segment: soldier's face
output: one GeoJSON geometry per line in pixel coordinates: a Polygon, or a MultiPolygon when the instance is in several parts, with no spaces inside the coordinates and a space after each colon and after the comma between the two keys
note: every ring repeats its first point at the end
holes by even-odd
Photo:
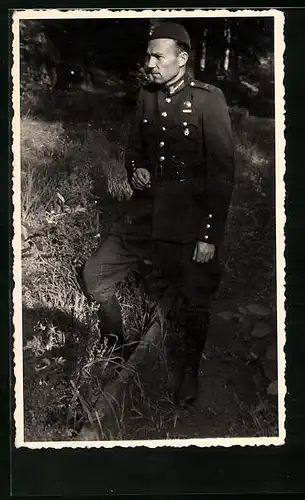
{"type": "Polygon", "coordinates": [[[186,52],[179,52],[178,48],[174,40],[170,39],[156,39],[150,41],[148,45],[146,57],[146,68],[153,82],[159,84],[164,84],[174,79],[185,66],[188,58],[186,52]]]}

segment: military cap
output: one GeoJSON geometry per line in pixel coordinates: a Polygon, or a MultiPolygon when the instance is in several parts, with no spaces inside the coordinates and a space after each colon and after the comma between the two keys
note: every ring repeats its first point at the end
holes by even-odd
{"type": "Polygon", "coordinates": [[[183,44],[187,46],[190,51],[191,47],[191,43],[189,35],[183,26],[179,24],[171,22],[164,22],[158,25],[157,25],[150,30],[149,36],[149,40],[157,39],[162,38],[172,39],[179,43],[183,44]]]}

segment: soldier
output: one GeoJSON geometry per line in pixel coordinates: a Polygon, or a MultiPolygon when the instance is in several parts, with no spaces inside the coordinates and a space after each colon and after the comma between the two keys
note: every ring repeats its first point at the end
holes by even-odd
{"type": "Polygon", "coordinates": [[[147,87],[141,89],[126,158],[126,168],[133,193],[126,216],[114,225],[109,236],[85,265],[84,275],[87,291],[101,306],[101,323],[104,335],[117,335],[122,342],[122,323],[120,307],[115,295],[115,285],[125,278],[141,260],[153,256],[168,282],[176,291],[180,306],[175,309],[175,322],[184,330],[184,357],[178,384],[175,393],[175,402],[183,405],[191,403],[197,397],[198,369],[208,330],[210,301],[220,282],[219,248],[222,243],[227,213],[231,198],[234,172],[234,154],[230,121],[227,107],[222,91],[214,86],[195,80],[188,75],[186,69],[191,46],[189,35],[181,25],[170,22],[164,22],[150,31],[146,61],[146,68],[151,82],[147,87]]]}

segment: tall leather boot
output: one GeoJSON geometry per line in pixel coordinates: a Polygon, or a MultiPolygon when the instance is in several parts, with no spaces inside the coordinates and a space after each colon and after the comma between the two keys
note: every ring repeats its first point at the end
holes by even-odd
{"type": "Polygon", "coordinates": [[[186,406],[193,403],[197,399],[198,391],[198,371],[203,350],[205,345],[209,323],[209,314],[206,310],[203,314],[201,311],[200,316],[188,316],[186,321],[185,330],[185,339],[184,343],[185,349],[184,356],[184,360],[181,377],[181,383],[176,395],[175,400],[176,404],[183,406],[186,406]]]}
{"type": "Polygon", "coordinates": [[[117,298],[114,294],[106,301],[101,304],[98,313],[100,325],[101,338],[107,339],[107,342],[110,348],[113,348],[113,353],[120,358],[127,359],[127,353],[125,348],[124,350],[124,344],[123,325],[122,321],[121,308],[117,298]]]}

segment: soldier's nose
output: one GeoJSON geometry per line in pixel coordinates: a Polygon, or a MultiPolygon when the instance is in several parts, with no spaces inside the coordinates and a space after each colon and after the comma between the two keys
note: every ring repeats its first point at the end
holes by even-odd
{"type": "Polygon", "coordinates": [[[150,58],[147,62],[147,67],[150,71],[151,70],[155,67],[155,63],[153,59],[154,58],[150,58]]]}

